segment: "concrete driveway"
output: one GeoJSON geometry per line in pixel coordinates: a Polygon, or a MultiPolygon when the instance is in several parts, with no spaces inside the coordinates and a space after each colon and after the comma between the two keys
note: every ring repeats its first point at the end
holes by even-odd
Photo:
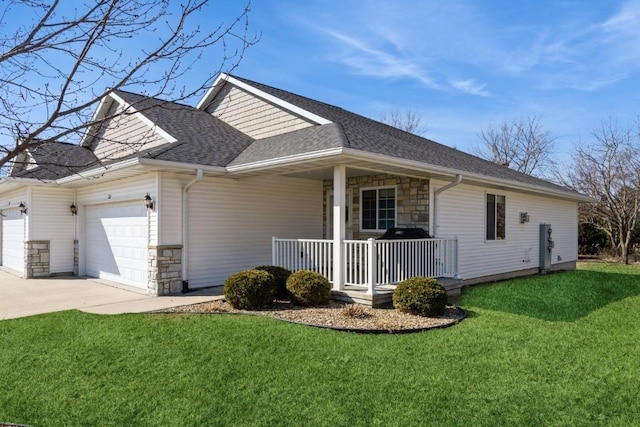
{"type": "Polygon", "coordinates": [[[96,279],[80,278],[67,278],[23,279],[0,270],[0,320],[23,317],[39,314],[74,309],[90,313],[105,314],[137,313],[165,309],[171,307],[221,299],[221,288],[206,289],[182,295],[156,297],[145,295],[142,290],[96,279]]]}

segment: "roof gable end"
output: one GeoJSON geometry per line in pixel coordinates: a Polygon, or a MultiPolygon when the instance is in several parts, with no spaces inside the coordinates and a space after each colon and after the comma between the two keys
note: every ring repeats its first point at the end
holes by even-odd
{"type": "Polygon", "coordinates": [[[332,123],[331,121],[319,115],[313,113],[305,109],[290,103],[278,97],[261,90],[228,74],[221,73],[204,96],[197,105],[196,108],[204,110],[211,104],[221,90],[225,83],[229,83],[256,96],[280,107],[294,114],[304,118],[318,125],[323,125],[332,123]]]}

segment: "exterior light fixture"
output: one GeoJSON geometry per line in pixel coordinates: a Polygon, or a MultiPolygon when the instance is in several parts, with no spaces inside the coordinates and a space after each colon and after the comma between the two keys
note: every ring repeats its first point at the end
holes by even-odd
{"type": "Polygon", "coordinates": [[[28,209],[27,208],[22,201],[19,205],[19,209],[21,214],[27,214],[28,209]]]}
{"type": "Polygon", "coordinates": [[[70,206],[70,210],[72,215],[77,215],[78,211],[78,209],[77,207],[73,202],[70,206]]]}
{"type": "Polygon", "coordinates": [[[148,192],[143,199],[148,210],[153,210],[154,203],[148,192]]]}

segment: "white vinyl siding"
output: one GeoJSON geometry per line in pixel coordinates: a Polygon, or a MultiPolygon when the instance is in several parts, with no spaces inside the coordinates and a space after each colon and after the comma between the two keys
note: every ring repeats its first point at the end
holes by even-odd
{"type": "MultiPolygon", "coordinates": [[[[577,260],[577,233],[578,226],[577,203],[553,198],[508,191],[488,189],[464,184],[461,184],[440,194],[438,210],[439,236],[444,237],[457,236],[459,243],[459,268],[462,278],[468,279],[539,267],[539,223],[551,224],[555,246],[552,257],[552,264],[577,260]],[[485,213],[486,193],[506,195],[505,231],[507,238],[499,244],[485,240],[485,213]],[[527,212],[531,220],[527,223],[521,224],[519,220],[521,212],[527,212]]],[[[447,184],[446,182],[431,180],[432,191],[447,184]]]]}
{"type": "Polygon", "coordinates": [[[50,242],[50,273],[70,273],[74,271],[74,264],[73,242],[75,235],[74,229],[76,218],[70,211],[70,206],[74,201],[74,190],[50,186],[46,187],[33,187],[32,192],[29,213],[31,223],[30,240],[45,240],[50,242]]]}
{"type": "MultiPolygon", "coordinates": [[[[293,238],[322,238],[323,222],[323,202],[322,181],[279,177],[262,177],[253,179],[236,180],[219,178],[204,178],[189,190],[189,262],[189,286],[193,288],[222,285],[227,277],[241,270],[271,263],[272,237],[293,238]]],[[[171,224],[163,221],[163,227],[179,227],[180,223],[171,224]]],[[[192,178],[185,176],[185,183],[192,178]]]]}
{"type": "Polygon", "coordinates": [[[108,120],[104,123],[92,142],[92,148],[98,159],[105,160],[121,158],[135,152],[154,147],[168,142],[151,127],[133,114],[128,111],[126,112],[115,100],[112,105],[108,110],[107,117],[115,115],[117,116],[108,120]]]}
{"type": "Polygon", "coordinates": [[[183,175],[163,173],[161,177],[160,195],[157,208],[160,221],[158,239],[158,245],[178,245],[182,244],[182,207],[183,187],[190,181],[195,178],[195,173],[192,175],[183,175]]]}
{"type": "Polygon", "coordinates": [[[278,135],[313,126],[311,122],[266,101],[252,94],[227,83],[217,95],[215,101],[205,110],[254,139],[259,139],[278,135]]]}

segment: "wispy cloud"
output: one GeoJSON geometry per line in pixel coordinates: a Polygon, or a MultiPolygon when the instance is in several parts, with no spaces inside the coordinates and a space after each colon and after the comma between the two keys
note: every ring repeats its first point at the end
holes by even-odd
{"type": "Polygon", "coordinates": [[[491,95],[489,91],[485,90],[486,84],[479,84],[471,79],[467,79],[469,80],[450,81],[451,85],[462,92],[469,94],[487,97],[491,95]]]}
{"type": "Polygon", "coordinates": [[[427,87],[435,89],[442,89],[441,85],[436,82],[416,61],[393,53],[384,51],[367,45],[364,41],[356,39],[343,33],[327,29],[326,33],[341,43],[344,52],[338,56],[340,60],[354,69],[358,72],[364,75],[387,78],[409,78],[417,81],[427,87]]]}

